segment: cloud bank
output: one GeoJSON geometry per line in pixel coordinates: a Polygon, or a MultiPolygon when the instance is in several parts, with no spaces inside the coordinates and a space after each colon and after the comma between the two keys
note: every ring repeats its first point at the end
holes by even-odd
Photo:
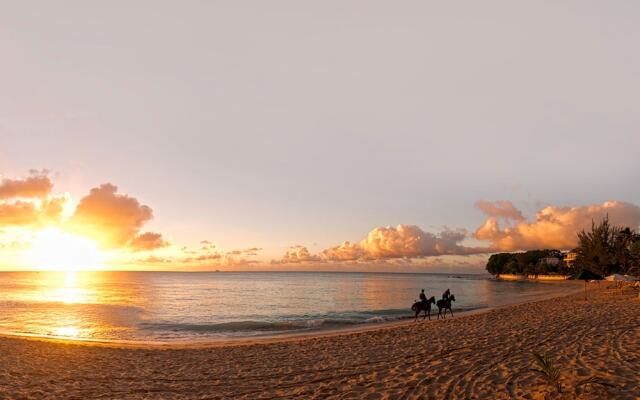
{"type": "Polygon", "coordinates": [[[640,207],[627,202],[615,201],[609,201],[599,205],[592,205],[573,207],[565,207],[549,206],[538,211],[534,221],[529,222],[521,218],[521,213],[508,201],[492,203],[488,208],[486,202],[476,204],[487,216],[485,223],[475,231],[474,238],[491,243],[490,247],[493,252],[539,249],[543,248],[568,249],[575,247],[577,243],[576,233],[584,229],[590,229],[592,221],[598,221],[607,216],[613,225],[629,226],[635,229],[640,225],[640,207]]]}
{"type": "Polygon", "coordinates": [[[420,259],[428,257],[477,255],[505,251],[517,251],[548,248],[566,250],[577,246],[577,232],[590,229],[592,221],[598,221],[608,215],[612,224],[637,228],[640,224],[640,207],[627,202],[611,201],[598,205],[571,207],[548,206],[538,211],[534,221],[527,221],[523,213],[509,201],[502,200],[494,202],[478,201],[475,206],[487,216],[486,220],[471,236],[463,229],[446,229],[438,233],[426,232],[414,225],[399,225],[395,227],[377,227],[370,231],[364,239],[355,243],[346,241],[339,245],[325,249],[313,255],[306,246],[299,245],[291,247],[280,260],[275,260],[271,263],[352,262],[377,262],[398,259],[420,259]],[[475,239],[489,244],[482,246],[467,246],[462,243],[468,239],[475,239]]]}
{"type": "Polygon", "coordinates": [[[185,246],[167,256],[158,256],[154,254],[136,259],[136,264],[158,266],[169,265],[175,267],[193,270],[208,270],[220,268],[233,268],[244,267],[258,263],[257,260],[250,258],[258,255],[256,254],[263,249],[257,247],[253,247],[228,251],[217,251],[215,246],[211,241],[203,240],[200,247],[192,248],[185,246]]]}
{"type": "Polygon", "coordinates": [[[480,248],[462,246],[461,242],[467,238],[467,231],[460,229],[456,230],[446,229],[438,233],[426,232],[417,226],[401,224],[395,227],[377,227],[370,231],[365,238],[356,243],[346,241],[339,245],[325,249],[317,254],[311,254],[306,246],[298,245],[290,247],[280,260],[275,260],[271,263],[341,262],[365,261],[419,258],[436,256],[476,254],[485,252],[480,248]]]}
{"type": "Polygon", "coordinates": [[[362,260],[376,260],[380,259],[424,257],[442,255],[453,255],[468,254],[470,250],[459,244],[466,238],[466,232],[462,230],[445,230],[436,234],[424,231],[416,225],[401,225],[394,227],[378,227],[369,232],[366,238],[355,244],[345,242],[338,246],[326,249],[322,253],[322,258],[329,261],[362,260]]]}
{"type": "MultiPolygon", "coordinates": [[[[636,229],[640,226],[640,207],[624,201],[608,201],[601,204],[570,207],[548,206],[540,209],[530,221],[511,201],[501,200],[492,202],[482,200],[474,204],[487,218],[471,235],[464,229],[443,228],[440,232],[428,232],[415,225],[401,225],[374,228],[361,240],[354,242],[346,241],[313,253],[304,245],[296,245],[288,248],[283,256],[271,264],[299,264],[338,265],[342,264],[429,265],[431,260],[443,260],[439,257],[479,255],[495,252],[550,248],[566,250],[577,245],[577,232],[590,229],[591,223],[608,216],[612,224],[626,226],[636,229]],[[479,246],[469,246],[469,241],[480,242],[479,246]]],[[[27,177],[19,179],[4,179],[0,181],[0,228],[27,228],[36,229],[43,226],[57,226],[73,233],[94,239],[103,249],[118,249],[136,252],[149,252],[170,246],[162,234],[143,230],[144,226],[153,218],[153,210],[129,195],[120,193],[115,185],[108,183],[92,188],[87,195],[81,198],[75,209],[64,212],[70,204],[68,195],[52,195],[53,185],[46,171],[31,171],[27,177]],[[64,214],[71,215],[65,221],[64,214]]],[[[211,241],[202,240],[198,247],[177,249],[172,248],[173,254],[146,254],[138,261],[200,267],[239,266],[259,263],[254,258],[262,248],[254,247],[229,251],[219,251],[211,241]]]]}

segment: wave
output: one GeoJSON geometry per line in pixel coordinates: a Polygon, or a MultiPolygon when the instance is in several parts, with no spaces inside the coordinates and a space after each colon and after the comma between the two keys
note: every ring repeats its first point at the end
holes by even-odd
{"type": "Polygon", "coordinates": [[[141,323],[140,328],[145,329],[178,332],[205,333],[258,333],[262,332],[267,333],[283,332],[313,329],[357,324],[360,321],[343,319],[319,319],[312,319],[293,321],[278,321],[274,322],[266,321],[236,321],[206,324],[182,323],[141,323]]]}
{"type": "MultiPolygon", "coordinates": [[[[248,320],[213,323],[189,323],[167,322],[143,322],[138,325],[140,329],[161,332],[188,333],[199,335],[215,334],[222,335],[232,335],[236,334],[249,335],[271,334],[301,331],[330,329],[365,324],[383,323],[413,318],[413,314],[409,315],[406,310],[381,310],[374,312],[368,311],[364,312],[338,313],[339,315],[311,317],[300,317],[294,318],[290,316],[285,319],[276,321],[264,321],[248,320]]],[[[469,311],[485,307],[478,306],[474,307],[461,307],[453,310],[460,312],[469,311]]]]}

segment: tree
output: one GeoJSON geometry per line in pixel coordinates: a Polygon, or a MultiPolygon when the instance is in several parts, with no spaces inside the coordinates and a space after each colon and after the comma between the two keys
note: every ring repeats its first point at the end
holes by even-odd
{"type": "Polygon", "coordinates": [[[579,244],[576,250],[577,254],[576,263],[581,267],[606,276],[614,273],[631,274],[640,272],[640,237],[629,227],[625,228],[611,225],[607,216],[598,223],[592,222],[591,232],[581,231],[578,235],[579,244]]]}
{"type": "Polygon", "coordinates": [[[631,260],[629,269],[626,273],[630,275],[636,276],[640,276],[640,235],[636,235],[633,242],[630,247],[629,252],[630,258],[631,260]]]}
{"type": "Polygon", "coordinates": [[[584,230],[578,233],[578,238],[579,244],[577,248],[577,254],[576,263],[581,267],[604,276],[608,275],[615,269],[615,262],[613,252],[615,237],[617,233],[614,227],[611,226],[607,215],[601,222],[597,224],[593,220],[590,233],[584,230]]]}
{"type": "Polygon", "coordinates": [[[506,267],[507,263],[511,260],[513,254],[507,253],[498,253],[490,256],[486,266],[487,271],[494,275],[498,275],[506,272],[506,267]]]}
{"type": "Polygon", "coordinates": [[[517,274],[536,275],[540,274],[553,273],[558,271],[559,266],[555,265],[551,265],[541,261],[547,257],[555,257],[562,260],[562,253],[558,250],[547,249],[543,250],[532,250],[524,252],[514,253],[497,253],[490,256],[486,268],[488,272],[495,275],[504,274],[517,274]]]}

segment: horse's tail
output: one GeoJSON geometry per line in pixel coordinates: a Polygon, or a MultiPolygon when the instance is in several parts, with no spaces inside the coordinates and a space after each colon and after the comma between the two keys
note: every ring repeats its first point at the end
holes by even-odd
{"type": "Polygon", "coordinates": [[[417,302],[413,304],[411,308],[414,312],[418,310],[419,308],[419,303],[417,302]]]}

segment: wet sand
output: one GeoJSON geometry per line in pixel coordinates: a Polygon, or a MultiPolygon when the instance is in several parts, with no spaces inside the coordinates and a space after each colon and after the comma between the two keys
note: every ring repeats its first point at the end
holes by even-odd
{"type": "Polygon", "coordinates": [[[164,346],[105,344],[7,337],[0,338],[0,398],[17,399],[158,399],[273,399],[277,398],[430,399],[540,399],[557,397],[535,372],[531,350],[550,354],[561,368],[564,396],[573,395],[576,384],[589,377],[598,377],[611,386],[582,385],[577,392],[583,398],[638,399],[640,395],[640,301],[635,294],[599,289],[590,293],[590,300],[585,302],[581,294],[511,306],[438,321],[394,324],[356,332],[338,332],[298,338],[277,338],[193,346],[164,346]]]}

